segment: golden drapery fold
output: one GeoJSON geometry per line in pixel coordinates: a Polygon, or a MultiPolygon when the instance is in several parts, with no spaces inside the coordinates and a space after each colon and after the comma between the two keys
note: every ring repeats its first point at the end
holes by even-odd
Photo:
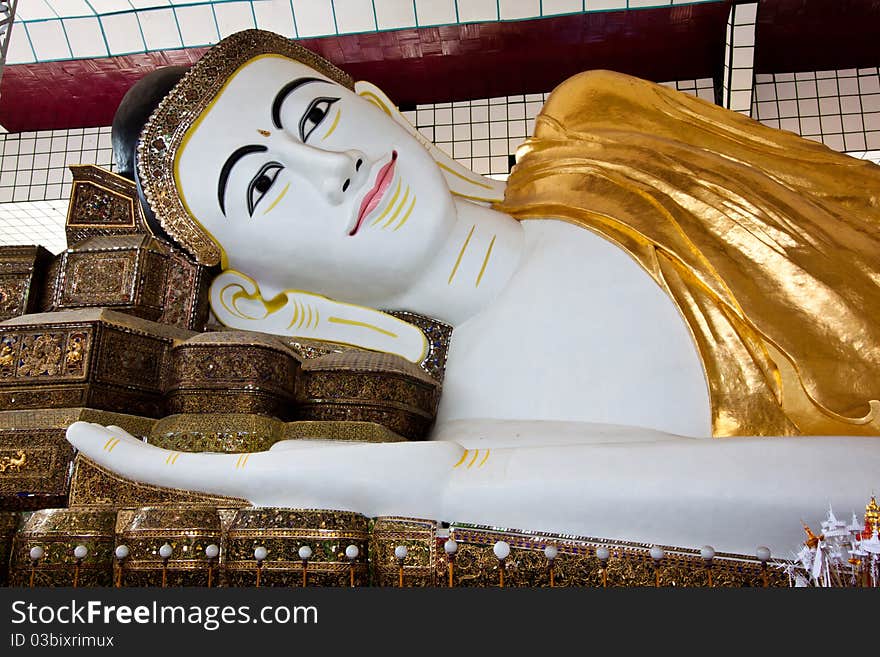
{"type": "Polygon", "coordinates": [[[535,134],[520,147],[504,200],[495,207],[519,219],[559,218],[597,232],[626,250],[673,299],[689,326],[702,359],[709,384],[714,435],[880,435],[880,243],[880,167],[841,154],[793,134],[771,128],[707,102],[643,80],[607,71],[592,71],[573,77],[554,90],[536,121],[535,134]]]}

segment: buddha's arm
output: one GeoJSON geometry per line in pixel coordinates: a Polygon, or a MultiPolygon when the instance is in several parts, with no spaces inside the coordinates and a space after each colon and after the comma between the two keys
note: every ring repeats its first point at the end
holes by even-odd
{"type": "Polygon", "coordinates": [[[120,475],[144,483],[243,498],[256,505],[350,509],[370,516],[403,515],[685,545],[713,542],[722,549],[751,552],[758,543],[785,550],[796,540],[799,519],[813,517],[830,502],[844,511],[857,507],[876,485],[876,472],[880,471],[880,438],[849,437],[755,438],[706,440],[682,438],[661,442],[468,449],[449,441],[355,445],[303,444],[248,455],[179,453],[148,446],[118,429],[79,422],[68,428],[68,440],[88,457],[120,475]]]}

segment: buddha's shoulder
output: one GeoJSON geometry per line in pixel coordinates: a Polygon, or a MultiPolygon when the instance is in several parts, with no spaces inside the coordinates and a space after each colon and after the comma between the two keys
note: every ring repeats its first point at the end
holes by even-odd
{"type": "Polygon", "coordinates": [[[625,92],[633,88],[656,87],[656,83],[616,71],[601,69],[594,69],[579,73],[567,79],[561,83],[553,90],[552,94],[563,93],[606,93],[625,92]]]}

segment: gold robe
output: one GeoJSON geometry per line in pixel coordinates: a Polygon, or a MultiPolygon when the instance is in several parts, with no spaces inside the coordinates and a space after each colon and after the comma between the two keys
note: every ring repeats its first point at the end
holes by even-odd
{"type": "Polygon", "coordinates": [[[535,134],[519,150],[504,199],[496,208],[520,219],[559,218],[596,231],[628,252],[672,298],[691,330],[708,379],[714,435],[880,434],[880,243],[880,167],[841,154],[793,134],[771,128],[707,102],[640,79],[605,71],[593,71],[573,77],[554,90],[536,121],[535,134]]]}

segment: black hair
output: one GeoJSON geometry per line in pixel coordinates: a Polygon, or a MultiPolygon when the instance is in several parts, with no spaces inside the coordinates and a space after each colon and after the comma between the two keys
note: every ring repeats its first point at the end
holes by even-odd
{"type": "Polygon", "coordinates": [[[135,181],[138,194],[145,218],[153,234],[172,243],[176,243],[164,230],[146,200],[137,173],[136,153],[138,141],[143,128],[153,111],[190,68],[185,66],[168,66],[150,72],[133,85],[125,94],[113,118],[111,134],[113,151],[117,174],[135,181]]]}

